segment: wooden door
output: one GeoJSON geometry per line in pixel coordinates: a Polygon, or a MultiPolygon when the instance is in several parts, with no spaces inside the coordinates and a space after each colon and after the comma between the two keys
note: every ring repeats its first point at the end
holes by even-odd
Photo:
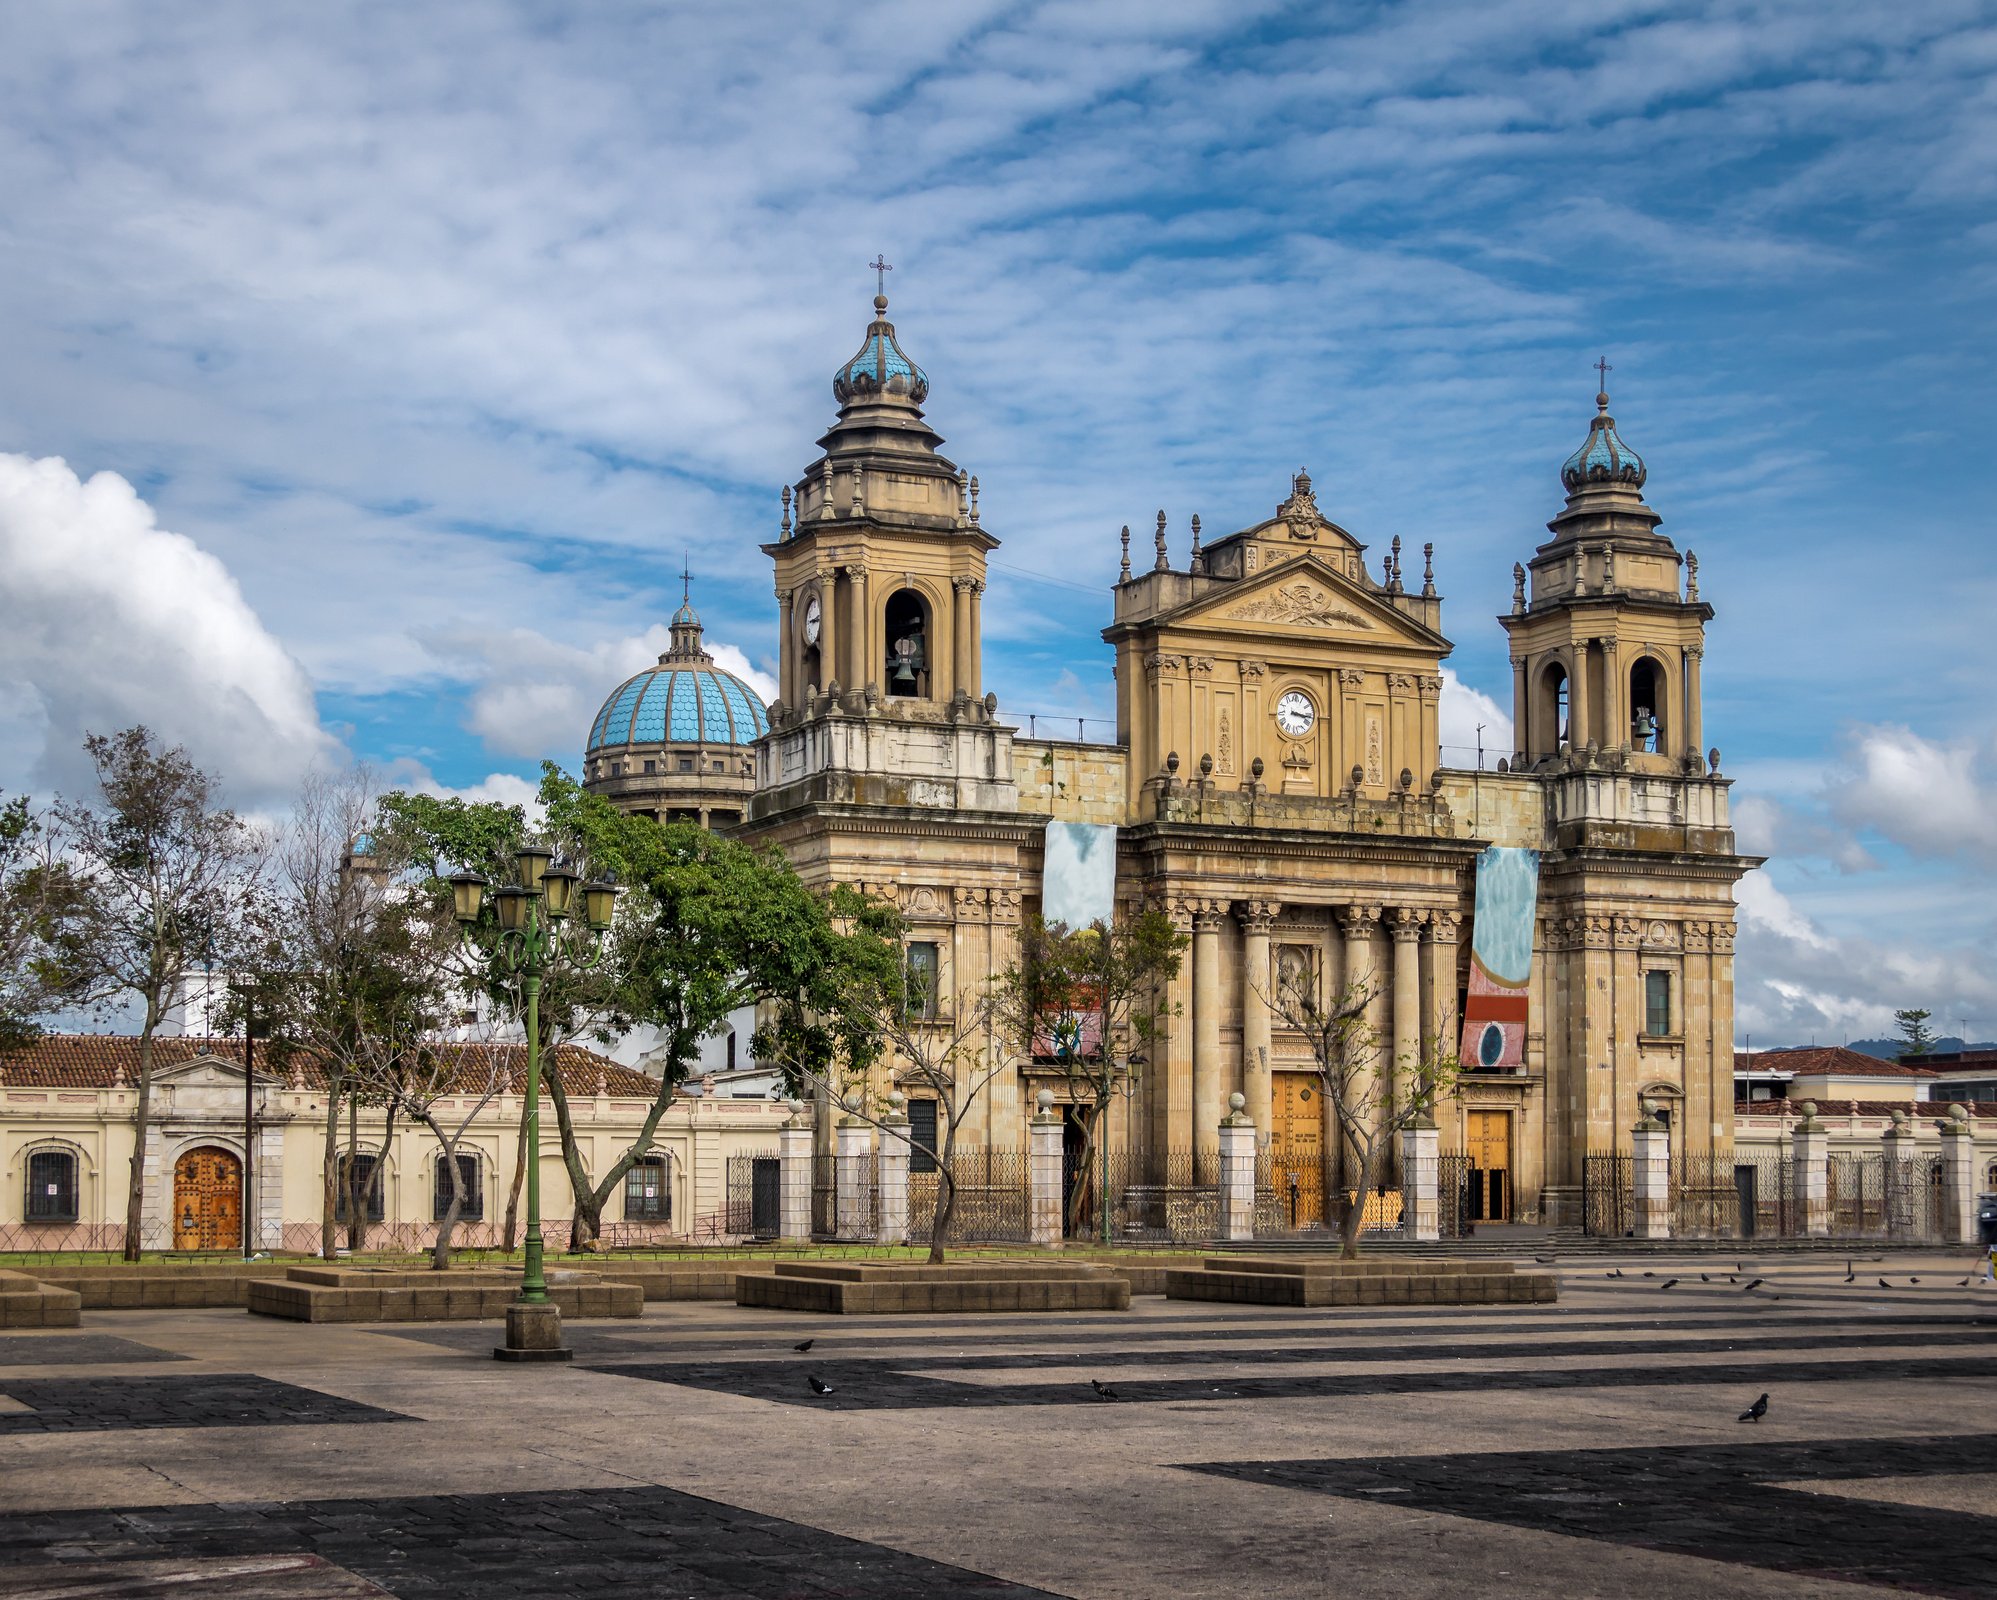
{"type": "Polygon", "coordinates": [[[1280,1212],[1288,1226],[1301,1227],[1324,1222],[1323,1131],[1323,1101],[1320,1081],[1315,1073],[1277,1071],[1272,1073],[1271,1182],[1280,1212]]]}
{"type": "Polygon", "coordinates": [[[1512,1209],[1511,1112],[1472,1110],[1466,1116],[1466,1146],[1470,1168],[1470,1212],[1473,1220],[1509,1221],[1512,1209]]]}
{"type": "Polygon", "coordinates": [[[187,1152],[178,1159],[174,1173],[173,1239],[176,1250],[211,1250],[240,1249],[242,1241],[241,1168],[237,1156],[217,1147],[200,1147],[187,1152]]]}

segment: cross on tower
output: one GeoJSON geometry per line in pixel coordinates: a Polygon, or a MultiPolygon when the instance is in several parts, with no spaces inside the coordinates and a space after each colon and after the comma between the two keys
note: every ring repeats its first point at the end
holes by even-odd
{"type": "Polygon", "coordinates": [[[1599,386],[1601,390],[1606,391],[1606,375],[1608,371],[1613,370],[1611,364],[1607,363],[1605,357],[1598,360],[1596,364],[1600,380],[1599,386]]]}
{"type": "Polygon", "coordinates": [[[683,557],[683,603],[690,603],[690,552],[683,557]]]}
{"type": "Polygon", "coordinates": [[[883,254],[877,253],[877,260],[868,266],[877,273],[877,293],[884,295],[885,291],[885,272],[893,269],[891,265],[885,262],[883,254]]]}

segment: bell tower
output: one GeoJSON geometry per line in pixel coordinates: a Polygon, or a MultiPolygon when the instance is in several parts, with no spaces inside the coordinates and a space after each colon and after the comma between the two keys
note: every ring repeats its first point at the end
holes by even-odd
{"type": "Polygon", "coordinates": [[[981,690],[980,612],[988,552],[999,543],[981,524],[978,481],[940,453],[941,438],[923,418],[930,380],[901,348],[881,291],[860,348],[832,377],[838,420],[819,441],[820,455],[783,494],[779,538],[761,548],[773,560],[780,613],[779,694],[761,756],[752,817],[766,816],[808,799],[852,798],[1010,810],[1015,802],[1008,734],[994,723],[995,702],[981,690]]]}
{"type": "Polygon", "coordinates": [[[1619,436],[1604,386],[1587,438],[1561,468],[1567,504],[1548,526],[1552,536],[1524,566],[1515,566],[1512,613],[1500,619],[1510,635],[1514,682],[1515,767],[1533,768],[1558,760],[1613,756],[1635,770],[1696,773],[1703,769],[1700,672],[1705,624],[1714,613],[1698,596],[1697,559],[1657,531],[1662,518],[1643,501],[1646,465],[1619,436]]]}

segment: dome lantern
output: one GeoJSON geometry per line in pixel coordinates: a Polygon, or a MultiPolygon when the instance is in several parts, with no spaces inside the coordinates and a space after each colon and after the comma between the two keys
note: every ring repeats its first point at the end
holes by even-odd
{"type": "Polygon", "coordinates": [[[1570,495],[1598,485],[1624,485],[1640,491],[1647,477],[1644,460],[1621,439],[1610,411],[1605,376],[1610,367],[1604,359],[1597,364],[1604,383],[1596,398],[1598,410],[1592,422],[1588,438],[1563,464],[1560,477],[1570,495]]]}

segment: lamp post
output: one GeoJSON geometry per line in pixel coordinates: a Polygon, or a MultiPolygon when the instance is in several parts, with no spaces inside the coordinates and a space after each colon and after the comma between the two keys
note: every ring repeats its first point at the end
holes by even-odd
{"type": "MultiPolygon", "coordinates": [[[[574,909],[579,875],[554,863],[553,853],[539,846],[523,846],[515,856],[520,883],[496,888],[492,895],[500,932],[491,957],[494,968],[520,981],[526,1032],[527,1064],[525,1115],[527,1214],[520,1299],[508,1307],[506,1343],[494,1349],[496,1359],[566,1361],[573,1353],[561,1345],[559,1311],[547,1295],[540,1204],[539,1125],[540,1054],[539,1000],[543,977],[555,955],[563,954],[569,966],[583,970],[599,962],[602,952],[601,936],[610,926],[617,889],[604,881],[581,882],[582,908],[590,937],[584,949],[562,948],[560,930],[574,909]]],[[[467,870],[451,877],[455,914],[468,940],[481,911],[488,880],[467,870]]]]}

